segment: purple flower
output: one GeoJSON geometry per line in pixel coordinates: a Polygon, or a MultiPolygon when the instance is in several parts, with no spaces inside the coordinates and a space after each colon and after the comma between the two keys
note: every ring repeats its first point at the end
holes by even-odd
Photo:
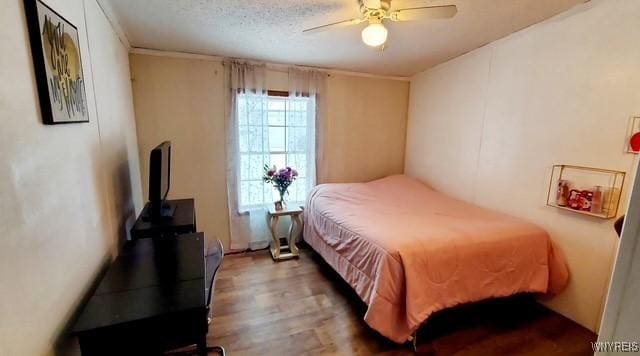
{"type": "Polygon", "coordinates": [[[295,181],[298,176],[298,172],[294,169],[288,166],[283,168],[278,169],[274,164],[273,168],[266,165],[264,167],[264,171],[263,182],[272,184],[280,193],[281,197],[286,193],[289,186],[295,181]]]}

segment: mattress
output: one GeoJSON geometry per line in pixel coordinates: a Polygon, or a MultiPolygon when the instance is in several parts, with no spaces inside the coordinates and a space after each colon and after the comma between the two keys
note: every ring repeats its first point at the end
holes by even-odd
{"type": "Polygon", "coordinates": [[[535,225],[514,217],[486,209],[443,195],[417,180],[403,175],[397,175],[366,183],[326,184],[317,186],[310,194],[305,211],[304,240],[334,268],[368,306],[364,318],[368,325],[386,337],[398,343],[407,341],[413,332],[434,312],[461,304],[526,292],[559,293],[567,283],[569,274],[564,260],[555,250],[547,233],[535,225]]]}

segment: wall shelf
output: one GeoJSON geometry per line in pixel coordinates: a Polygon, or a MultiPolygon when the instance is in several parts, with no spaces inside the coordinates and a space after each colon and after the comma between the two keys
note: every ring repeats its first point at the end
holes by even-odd
{"type": "Polygon", "coordinates": [[[547,205],[555,208],[602,219],[609,219],[617,216],[621,195],[626,173],[622,171],[571,165],[554,165],[551,173],[547,198],[547,205]],[[598,212],[597,204],[592,205],[593,193],[598,185],[602,193],[601,208],[598,212]],[[565,190],[559,189],[561,180],[569,186],[565,190]]]}

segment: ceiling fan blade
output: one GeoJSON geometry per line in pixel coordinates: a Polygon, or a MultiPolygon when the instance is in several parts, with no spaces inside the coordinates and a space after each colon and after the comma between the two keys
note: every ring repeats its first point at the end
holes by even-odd
{"type": "Polygon", "coordinates": [[[457,5],[443,5],[441,6],[431,6],[397,9],[389,13],[388,18],[393,21],[408,21],[430,19],[446,19],[454,17],[457,13],[457,5]]]}
{"type": "Polygon", "coordinates": [[[303,30],[302,32],[306,34],[310,34],[319,32],[330,29],[335,28],[343,27],[351,25],[355,25],[365,21],[365,19],[359,18],[351,19],[332,23],[314,27],[303,30]]]}

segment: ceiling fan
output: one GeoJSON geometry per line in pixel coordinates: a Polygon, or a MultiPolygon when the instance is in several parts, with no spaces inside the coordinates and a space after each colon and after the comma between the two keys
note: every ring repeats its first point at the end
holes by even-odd
{"type": "Polygon", "coordinates": [[[387,39],[388,32],[383,23],[386,20],[398,22],[426,19],[446,19],[451,18],[457,14],[457,7],[454,5],[437,5],[391,9],[391,0],[358,0],[359,7],[361,15],[360,17],[314,27],[304,30],[303,33],[313,33],[333,28],[359,24],[368,21],[368,25],[361,32],[363,42],[369,46],[383,49],[387,39]]]}

